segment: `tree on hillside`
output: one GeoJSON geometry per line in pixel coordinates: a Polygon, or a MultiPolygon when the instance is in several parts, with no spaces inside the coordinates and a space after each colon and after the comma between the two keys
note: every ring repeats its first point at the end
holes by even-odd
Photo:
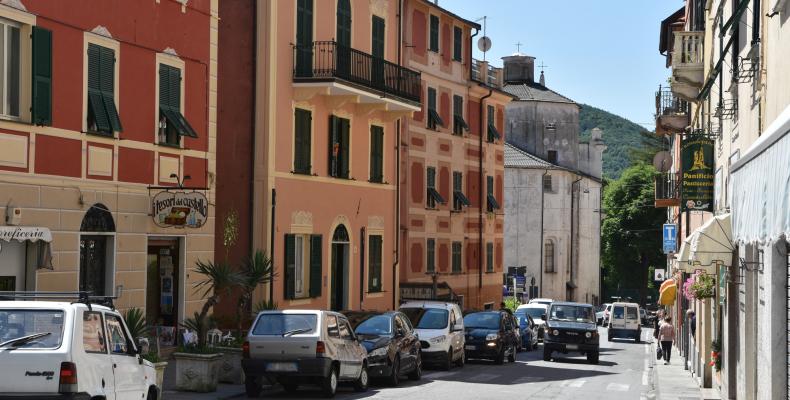
{"type": "Polygon", "coordinates": [[[652,164],[654,155],[660,151],[669,150],[669,144],[664,136],[660,136],[650,131],[640,131],[641,146],[632,148],[630,150],[629,158],[632,165],[634,164],[641,163],[652,164]]]}
{"type": "Polygon", "coordinates": [[[610,296],[629,292],[638,294],[640,303],[645,301],[649,277],[648,272],[650,267],[663,268],[666,260],[661,251],[662,246],[661,227],[666,219],[665,209],[654,208],[654,178],[656,171],[651,165],[639,163],[623,171],[621,178],[609,182],[604,193],[604,211],[606,215],[602,228],[602,263],[605,270],[604,284],[606,293],[610,296]]]}

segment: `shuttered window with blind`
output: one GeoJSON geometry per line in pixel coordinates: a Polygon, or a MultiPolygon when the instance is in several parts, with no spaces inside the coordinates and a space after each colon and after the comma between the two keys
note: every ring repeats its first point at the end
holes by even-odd
{"type": "Polygon", "coordinates": [[[122,132],[122,126],[114,100],[115,84],[115,50],[91,43],[88,46],[88,109],[87,122],[88,130],[93,132],[111,136],[115,132],[122,132]]]}
{"type": "Polygon", "coordinates": [[[180,136],[188,136],[193,138],[197,138],[197,134],[184,116],[181,109],[181,96],[182,74],[180,69],[166,64],[159,64],[159,143],[178,146],[180,143],[180,136]]]}

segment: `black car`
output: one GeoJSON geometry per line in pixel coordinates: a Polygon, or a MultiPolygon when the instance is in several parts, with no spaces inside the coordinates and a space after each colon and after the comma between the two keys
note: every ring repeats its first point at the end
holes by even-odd
{"type": "Polygon", "coordinates": [[[578,352],[586,355],[589,363],[597,364],[599,360],[599,338],[593,305],[588,304],[565,302],[555,302],[549,307],[546,322],[546,332],[544,338],[544,361],[550,361],[552,352],[557,352],[565,354],[572,352],[578,352]]]}
{"type": "Polygon", "coordinates": [[[361,342],[368,352],[368,375],[372,378],[384,378],[392,385],[397,385],[402,375],[407,374],[411,380],[420,380],[422,373],[421,346],[409,319],[402,313],[395,311],[381,313],[375,312],[344,312],[361,342]]]}
{"type": "Polygon", "coordinates": [[[465,337],[465,354],[467,359],[490,359],[502,365],[506,356],[511,363],[515,361],[520,339],[518,328],[518,324],[511,313],[504,311],[486,311],[470,313],[464,317],[465,337]]]}

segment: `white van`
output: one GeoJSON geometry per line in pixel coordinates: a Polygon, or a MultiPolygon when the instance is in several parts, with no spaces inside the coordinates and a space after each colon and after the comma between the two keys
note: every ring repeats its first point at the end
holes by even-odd
{"type": "Polygon", "coordinates": [[[608,340],[610,341],[614,338],[633,338],[638,344],[641,340],[641,326],[639,306],[637,303],[614,302],[611,306],[611,310],[608,322],[608,340]]]}
{"type": "Polygon", "coordinates": [[[534,298],[529,300],[529,304],[541,304],[546,306],[550,306],[553,301],[552,299],[546,298],[534,298]]]}
{"type": "Polygon", "coordinates": [[[409,318],[421,342],[421,350],[422,362],[426,364],[437,364],[448,371],[454,363],[463,367],[465,360],[464,346],[465,342],[463,316],[461,308],[455,303],[436,301],[407,301],[400,306],[400,311],[409,318]]]}

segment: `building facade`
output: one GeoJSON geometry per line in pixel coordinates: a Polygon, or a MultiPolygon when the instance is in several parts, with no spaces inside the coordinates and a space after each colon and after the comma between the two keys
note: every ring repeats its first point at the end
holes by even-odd
{"type": "Polygon", "coordinates": [[[243,27],[230,24],[222,28],[228,39],[243,42],[236,55],[220,67],[222,76],[233,76],[221,93],[240,107],[253,106],[253,115],[241,115],[232,106],[220,118],[220,129],[236,127],[237,141],[220,146],[220,152],[230,157],[240,151],[240,159],[223,161],[222,176],[230,175],[243,189],[225,194],[220,200],[225,216],[233,211],[252,222],[240,230],[235,246],[222,247],[246,257],[254,250],[265,250],[273,259],[275,282],[256,294],[256,300],[273,300],[280,308],[357,309],[381,310],[396,307],[398,287],[397,226],[398,184],[397,154],[398,120],[420,109],[420,73],[399,65],[401,22],[396,2],[340,0],[336,2],[297,0],[271,2],[244,2],[224,6],[236,15],[242,15],[243,27]],[[254,65],[254,85],[244,83],[254,65]]]}
{"type": "Polygon", "coordinates": [[[504,57],[504,90],[518,98],[506,106],[507,143],[505,154],[505,265],[510,276],[523,275],[528,286],[524,291],[532,297],[538,296],[561,300],[586,302],[596,304],[600,303],[600,242],[602,179],[602,154],[605,148],[600,130],[595,129],[589,141],[580,143],[579,105],[546,87],[544,73],[535,81],[534,58],[521,54],[504,57]]]}
{"type": "Polygon", "coordinates": [[[512,98],[501,89],[501,72],[485,63],[472,59],[472,37],[481,29],[478,24],[464,19],[432,2],[421,0],[408,0],[404,2],[404,26],[403,49],[404,65],[421,72],[422,109],[403,122],[402,137],[399,143],[401,163],[401,294],[403,298],[444,298],[458,300],[464,308],[489,308],[500,303],[502,296],[502,270],[504,249],[502,212],[504,171],[504,107],[512,98]]]}
{"type": "Polygon", "coordinates": [[[214,259],[214,217],[216,121],[217,0],[182,2],[165,0],[141,4],[121,1],[91,2],[87,1],[57,2],[25,0],[0,2],[0,24],[9,47],[3,58],[3,70],[9,73],[2,83],[4,98],[0,120],[0,208],[5,218],[0,226],[0,290],[90,291],[97,295],[120,295],[115,306],[144,308],[150,324],[177,329],[177,324],[204,304],[192,287],[200,276],[188,273],[196,262],[214,259]]]}

